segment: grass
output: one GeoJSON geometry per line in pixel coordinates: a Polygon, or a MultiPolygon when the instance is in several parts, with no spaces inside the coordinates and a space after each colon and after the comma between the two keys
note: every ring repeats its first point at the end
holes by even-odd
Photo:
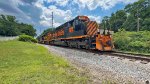
{"type": "Polygon", "coordinates": [[[31,43],[26,42],[14,41],[3,41],[5,42],[0,42],[0,84],[10,84],[8,83],[15,84],[23,84],[21,83],[27,84],[31,83],[32,84],[72,84],[86,84],[89,80],[89,78],[87,76],[83,75],[76,69],[71,66],[70,66],[68,62],[62,58],[54,55],[48,52],[48,50],[42,46],[31,43]]]}

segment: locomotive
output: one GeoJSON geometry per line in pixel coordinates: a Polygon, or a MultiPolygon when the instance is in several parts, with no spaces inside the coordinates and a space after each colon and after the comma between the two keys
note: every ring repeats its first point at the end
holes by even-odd
{"type": "Polygon", "coordinates": [[[40,43],[48,44],[53,45],[64,46],[78,48],[93,49],[103,51],[112,51],[113,47],[112,39],[111,35],[109,31],[106,34],[105,29],[103,33],[102,32],[97,22],[96,21],[92,21],[86,16],[78,16],[72,20],[69,21],[61,25],[53,30],[42,36],[39,40],[40,43]]]}

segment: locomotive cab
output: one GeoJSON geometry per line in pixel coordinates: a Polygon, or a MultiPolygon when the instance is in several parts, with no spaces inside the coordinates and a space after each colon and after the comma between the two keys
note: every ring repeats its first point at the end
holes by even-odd
{"type": "Polygon", "coordinates": [[[68,28],[67,26],[66,31],[67,33],[68,31],[67,36],[67,37],[71,37],[78,36],[86,35],[86,29],[85,22],[89,20],[88,18],[83,16],[84,17],[79,16],[77,17],[71,21],[67,23],[68,28]]]}

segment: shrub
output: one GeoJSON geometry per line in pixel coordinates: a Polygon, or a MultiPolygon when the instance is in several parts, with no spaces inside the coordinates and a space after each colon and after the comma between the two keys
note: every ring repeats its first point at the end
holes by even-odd
{"type": "Polygon", "coordinates": [[[126,50],[128,47],[127,43],[129,43],[131,39],[132,38],[130,38],[125,34],[128,33],[124,30],[120,31],[116,33],[113,35],[114,39],[114,42],[115,48],[123,50],[126,50]]]}
{"type": "Polygon", "coordinates": [[[36,42],[38,41],[31,36],[25,35],[20,35],[19,37],[19,41],[30,42],[38,43],[36,42]]]}
{"type": "Polygon", "coordinates": [[[118,32],[113,35],[114,44],[116,49],[121,50],[136,52],[145,53],[150,53],[150,31],[146,31],[134,32],[130,32],[123,30],[122,30],[118,32]]]}

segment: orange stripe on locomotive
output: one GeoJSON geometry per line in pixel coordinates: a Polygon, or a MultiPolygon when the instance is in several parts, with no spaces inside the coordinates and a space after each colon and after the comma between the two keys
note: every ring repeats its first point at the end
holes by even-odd
{"type": "Polygon", "coordinates": [[[87,28],[86,32],[87,30],[87,35],[93,36],[96,35],[97,30],[99,26],[98,25],[95,21],[89,21],[86,26],[87,28]]]}

